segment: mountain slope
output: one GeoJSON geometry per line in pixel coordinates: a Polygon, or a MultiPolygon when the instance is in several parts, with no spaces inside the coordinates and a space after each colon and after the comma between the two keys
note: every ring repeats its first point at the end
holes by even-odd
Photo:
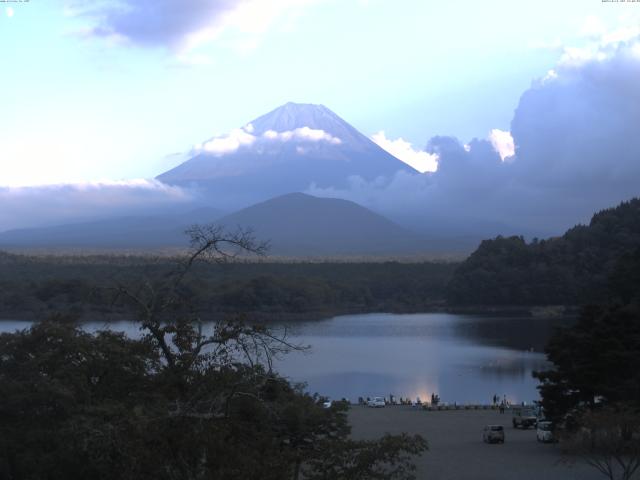
{"type": "Polygon", "coordinates": [[[207,208],[202,208],[174,216],[140,216],[122,217],[81,223],[60,225],[48,227],[12,230],[0,233],[0,246],[24,248],[48,248],[65,247],[88,248],[156,248],[180,246],[188,246],[188,239],[183,231],[194,223],[210,223],[222,215],[218,210],[207,208]]]}
{"type": "Polygon", "coordinates": [[[49,227],[15,230],[0,233],[0,247],[27,248],[77,248],[146,249],[188,246],[188,240],[184,233],[185,229],[195,223],[215,223],[223,225],[232,230],[240,227],[253,229],[258,240],[269,240],[271,244],[270,254],[291,256],[370,255],[395,255],[425,253],[425,242],[421,237],[397,225],[384,217],[354,203],[346,200],[313,197],[302,193],[291,193],[246,208],[221,218],[218,211],[211,209],[200,209],[178,216],[150,217],[125,217],[49,227]]]}
{"type": "Polygon", "coordinates": [[[381,216],[355,203],[341,199],[319,198],[300,193],[292,193],[275,198],[244,209],[222,218],[217,222],[229,228],[241,227],[252,228],[257,238],[270,241],[271,245],[270,253],[278,255],[364,255],[409,254],[423,252],[425,248],[423,239],[381,216]]]}
{"type": "Polygon", "coordinates": [[[321,105],[288,103],[254,120],[242,128],[234,130],[227,135],[211,138],[195,148],[190,159],[156,178],[168,184],[199,188],[201,194],[222,208],[233,209],[294,191],[303,191],[314,185],[324,188],[332,187],[341,188],[347,186],[350,177],[357,176],[369,181],[382,177],[389,177],[400,171],[415,172],[413,168],[402,162],[381,148],[327,108],[321,105]]]}

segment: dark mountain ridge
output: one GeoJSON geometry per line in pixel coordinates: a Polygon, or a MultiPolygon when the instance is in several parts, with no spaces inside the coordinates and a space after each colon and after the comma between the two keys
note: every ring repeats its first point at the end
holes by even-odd
{"type": "Polygon", "coordinates": [[[331,198],[319,198],[300,193],[291,193],[254,205],[222,218],[217,222],[231,228],[236,226],[251,227],[259,239],[268,239],[271,244],[271,253],[287,255],[373,255],[396,254],[415,254],[426,250],[425,241],[419,236],[399,226],[386,218],[350,201],[331,198]]]}
{"type": "Polygon", "coordinates": [[[193,224],[217,223],[233,230],[239,227],[253,229],[257,240],[269,240],[271,244],[270,254],[287,256],[314,257],[334,255],[343,256],[413,255],[427,252],[427,244],[423,238],[401,227],[389,220],[355,203],[341,199],[319,198],[300,193],[291,193],[257,204],[223,217],[218,210],[203,208],[179,215],[169,216],[126,217],[50,227],[13,230],[0,233],[0,248],[30,248],[138,249],[183,248],[188,247],[188,239],[184,231],[193,224]]]}

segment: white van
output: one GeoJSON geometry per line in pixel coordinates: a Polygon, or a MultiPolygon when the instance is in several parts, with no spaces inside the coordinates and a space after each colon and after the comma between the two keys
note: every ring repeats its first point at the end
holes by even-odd
{"type": "Polygon", "coordinates": [[[550,443],[555,441],[552,429],[552,422],[548,421],[538,421],[536,431],[537,442],[550,443]]]}

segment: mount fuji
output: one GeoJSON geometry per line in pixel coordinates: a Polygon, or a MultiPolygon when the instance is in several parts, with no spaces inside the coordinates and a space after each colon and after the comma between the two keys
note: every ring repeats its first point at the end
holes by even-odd
{"type": "Polygon", "coordinates": [[[349,177],[356,176],[371,181],[380,177],[389,177],[399,171],[417,173],[414,169],[390,154],[323,105],[288,103],[225,135],[214,137],[194,147],[187,161],[160,175],[156,178],[167,184],[195,189],[218,208],[233,209],[292,192],[306,191],[310,186],[343,188],[347,186],[349,177]]]}
{"type": "Polygon", "coordinates": [[[216,136],[194,147],[190,159],[157,177],[163,183],[182,187],[194,196],[193,211],[172,215],[151,211],[145,216],[131,216],[0,232],[0,246],[10,248],[80,248],[153,249],[185,246],[188,240],[182,233],[190,224],[215,222],[231,229],[241,227],[252,228],[261,240],[270,240],[274,254],[288,256],[413,255],[423,253],[428,246],[423,237],[358,204],[344,200],[314,197],[301,193],[313,186],[343,188],[348,185],[349,177],[357,176],[367,181],[389,178],[399,171],[417,173],[413,168],[391,155],[324,106],[318,105],[288,103],[223,136],[216,136]]]}

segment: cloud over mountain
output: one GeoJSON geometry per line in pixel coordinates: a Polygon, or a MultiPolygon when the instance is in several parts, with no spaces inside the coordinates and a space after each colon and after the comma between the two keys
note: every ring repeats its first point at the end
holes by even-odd
{"type": "Polygon", "coordinates": [[[193,199],[189,193],[178,187],[169,186],[154,180],[130,180],[111,182],[96,182],[24,187],[0,187],[0,231],[37,225],[48,225],[85,220],[89,218],[103,218],[121,215],[132,215],[139,212],[164,211],[187,204],[193,199]]]}
{"type": "Polygon", "coordinates": [[[157,177],[161,182],[195,189],[205,198],[209,198],[219,209],[234,210],[280,195],[304,190],[315,184],[321,188],[347,186],[349,176],[357,175],[367,180],[391,176],[399,171],[417,172],[413,168],[394,157],[358,131],[325,106],[290,102],[225,135],[217,136],[195,147],[188,160],[157,177]]]}
{"type": "Polygon", "coordinates": [[[558,233],[578,221],[586,221],[594,211],[640,194],[640,135],[636,132],[640,121],[640,31],[635,35],[613,35],[580,53],[573,51],[571,59],[565,52],[556,69],[536,82],[522,95],[511,125],[511,132],[492,131],[488,140],[473,139],[467,146],[452,137],[433,137],[425,150],[438,157],[438,171],[424,175],[398,174],[387,181],[367,181],[353,176],[347,189],[311,187],[308,193],[347,198],[371,207],[385,214],[427,227],[448,221],[460,225],[481,218],[498,225],[527,226],[532,230],[544,234],[558,233]]]}
{"type": "Polygon", "coordinates": [[[438,160],[437,155],[431,154],[425,151],[414,149],[410,142],[408,142],[401,138],[394,140],[387,138],[384,131],[380,131],[371,136],[372,140],[381,147],[396,157],[422,173],[429,171],[430,172],[437,170],[438,160]]]}
{"type": "Polygon", "coordinates": [[[278,131],[270,129],[265,131],[260,135],[254,135],[255,129],[251,123],[242,128],[234,129],[227,134],[216,136],[194,147],[192,154],[197,154],[203,152],[217,156],[225,155],[236,152],[243,147],[252,147],[257,141],[259,146],[268,148],[275,143],[292,141],[317,143],[318,142],[324,142],[334,145],[340,145],[343,140],[321,129],[315,129],[307,126],[296,128],[292,130],[278,131]]]}

